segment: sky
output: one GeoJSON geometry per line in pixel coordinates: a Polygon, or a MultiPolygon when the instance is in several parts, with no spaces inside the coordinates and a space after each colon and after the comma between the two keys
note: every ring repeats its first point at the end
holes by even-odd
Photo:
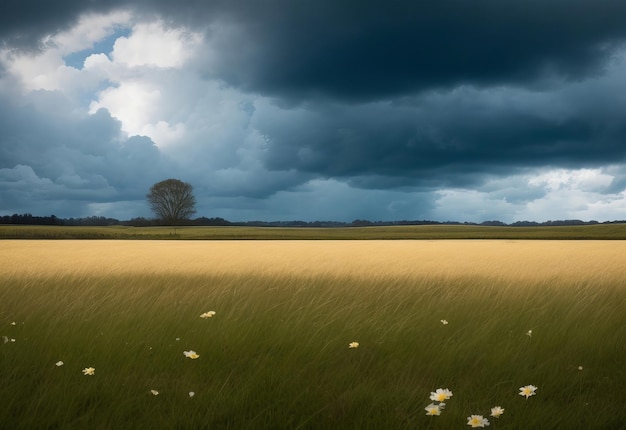
{"type": "Polygon", "coordinates": [[[176,0],[83,0],[27,1],[11,0],[0,3],[0,215],[19,213],[67,218],[97,216],[127,219],[152,216],[145,197],[152,184],[172,177],[192,184],[197,201],[197,216],[221,217],[231,221],[302,221],[405,220],[467,221],[625,220],[626,212],[626,3],[622,0],[176,0]]]}

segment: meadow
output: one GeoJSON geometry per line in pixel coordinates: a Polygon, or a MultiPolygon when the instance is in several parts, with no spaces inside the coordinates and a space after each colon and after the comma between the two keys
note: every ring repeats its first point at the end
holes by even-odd
{"type": "Polygon", "coordinates": [[[624,394],[626,379],[626,241],[579,240],[255,240],[189,241],[151,240],[4,240],[0,242],[0,428],[15,429],[203,428],[210,429],[437,429],[468,428],[468,416],[483,415],[493,429],[626,429],[624,394]],[[534,395],[520,396],[520,387],[537,386],[534,395]],[[489,415],[496,405],[505,410],[498,418],[489,415]],[[437,398],[437,389],[449,389],[452,394],[437,398]]]}

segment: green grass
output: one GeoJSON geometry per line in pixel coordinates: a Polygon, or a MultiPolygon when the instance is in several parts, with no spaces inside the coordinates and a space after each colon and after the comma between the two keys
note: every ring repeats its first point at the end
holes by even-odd
{"type": "Polygon", "coordinates": [[[492,429],[625,429],[626,413],[624,403],[626,340],[626,289],[621,281],[599,277],[596,282],[547,280],[535,282],[480,276],[434,278],[321,276],[159,275],[111,276],[8,276],[0,280],[0,427],[10,429],[107,429],[111,428],[252,429],[438,429],[465,428],[469,414],[487,415],[496,404],[506,409],[501,419],[490,419],[492,429]],[[435,388],[449,388],[454,394],[440,417],[427,417],[424,410],[435,388]],[[526,400],[518,395],[519,387],[530,384],[538,386],[537,395],[526,400]],[[191,348],[201,355],[197,360],[186,359],[182,352],[191,348]],[[95,366],[95,376],[82,376],[82,368],[95,366]],[[211,320],[198,317],[209,309],[218,312],[211,320]],[[347,348],[352,340],[361,343],[358,349],[347,348]],[[1,335],[17,341],[3,343],[1,335]]]}
{"type": "Polygon", "coordinates": [[[251,227],[135,227],[120,226],[98,227],[37,226],[5,225],[0,226],[0,239],[137,239],[236,240],[286,240],[290,239],[317,240],[349,240],[360,239],[367,240],[390,239],[574,239],[626,239],[626,224],[597,224],[595,225],[523,227],[495,226],[455,225],[386,226],[366,227],[313,228],[251,227]]]}

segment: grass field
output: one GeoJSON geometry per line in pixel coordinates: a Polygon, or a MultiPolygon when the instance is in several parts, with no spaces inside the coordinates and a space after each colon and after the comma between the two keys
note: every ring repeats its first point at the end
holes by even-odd
{"type": "Polygon", "coordinates": [[[626,429],[624,390],[626,386],[626,247],[625,241],[494,240],[398,241],[230,241],[2,240],[0,250],[0,429],[190,428],[195,429],[440,429],[467,428],[467,417],[477,413],[489,419],[491,429],[626,429]],[[440,416],[427,416],[425,408],[434,401],[428,397],[440,387],[453,392],[440,416]],[[527,384],[539,387],[528,400],[517,393],[527,384]],[[495,405],[505,409],[500,419],[488,416],[495,405]],[[196,351],[198,359],[187,358],[183,352],[196,351]],[[216,311],[212,318],[200,318],[206,311],[216,311]],[[94,367],[94,375],[83,375],[83,369],[94,367]]]}
{"type": "Polygon", "coordinates": [[[596,240],[613,239],[626,240],[626,224],[614,224],[521,227],[503,226],[455,225],[422,225],[324,228],[310,227],[306,228],[292,227],[239,227],[235,226],[205,227],[138,227],[120,226],[94,227],[6,225],[0,225],[0,239],[128,239],[207,240],[374,240],[397,239],[519,239],[596,240]]]}

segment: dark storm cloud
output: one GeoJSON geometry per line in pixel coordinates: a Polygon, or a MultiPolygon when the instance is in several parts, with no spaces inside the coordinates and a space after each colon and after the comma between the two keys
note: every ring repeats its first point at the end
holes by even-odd
{"type": "Polygon", "coordinates": [[[549,72],[573,80],[597,72],[626,35],[626,3],[621,0],[539,0],[525,1],[478,0],[398,1],[386,2],[287,0],[246,1],[154,0],[129,1],[115,0],[62,0],[53,2],[36,1],[3,3],[0,15],[0,37],[8,41],[23,40],[32,43],[34,39],[69,25],[82,13],[125,7],[147,14],[159,15],[168,21],[207,28],[209,36],[213,36],[218,53],[212,74],[241,89],[293,100],[318,96],[351,100],[374,100],[433,87],[445,88],[466,83],[485,85],[529,82],[549,72]],[[224,33],[211,25],[217,23],[232,27],[224,33]]]}
{"type": "Polygon", "coordinates": [[[114,0],[107,1],[61,0],[52,2],[38,1],[7,0],[0,5],[0,37],[4,42],[14,46],[28,48],[36,48],[41,38],[72,25],[80,15],[84,13],[101,11],[105,12],[125,2],[114,0]]]}
{"type": "Polygon", "coordinates": [[[382,99],[435,87],[447,88],[462,84],[486,85],[527,83],[550,73],[572,80],[598,72],[614,47],[622,43],[626,34],[626,2],[613,0],[591,1],[506,1],[482,0],[474,1],[445,0],[433,2],[414,1],[377,3],[351,2],[296,2],[300,7],[286,6],[280,13],[242,25],[244,47],[233,45],[218,69],[221,77],[241,87],[267,94],[297,99],[317,96],[359,101],[382,99]]]}
{"type": "MultiPolygon", "coordinates": [[[[504,104],[497,100],[504,96],[485,91],[460,89],[445,95],[416,98],[413,103],[375,103],[359,105],[337,105],[283,110],[280,123],[259,117],[258,129],[267,136],[268,142],[265,162],[269,168],[279,170],[292,168],[329,177],[341,177],[358,187],[397,189],[404,187],[465,187],[480,184],[488,177],[512,174],[528,168],[548,166],[574,168],[599,166],[609,163],[620,163],[626,161],[626,123],[622,120],[626,107],[618,98],[611,102],[611,95],[596,88],[595,98],[565,106],[563,101],[581,96],[564,91],[536,96],[530,92],[519,91],[504,104]],[[594,106],[605,98],[604,106],[594,106]]],[[[623,85],[613,87],[613,91],[620,91],[623,85]]]]}

